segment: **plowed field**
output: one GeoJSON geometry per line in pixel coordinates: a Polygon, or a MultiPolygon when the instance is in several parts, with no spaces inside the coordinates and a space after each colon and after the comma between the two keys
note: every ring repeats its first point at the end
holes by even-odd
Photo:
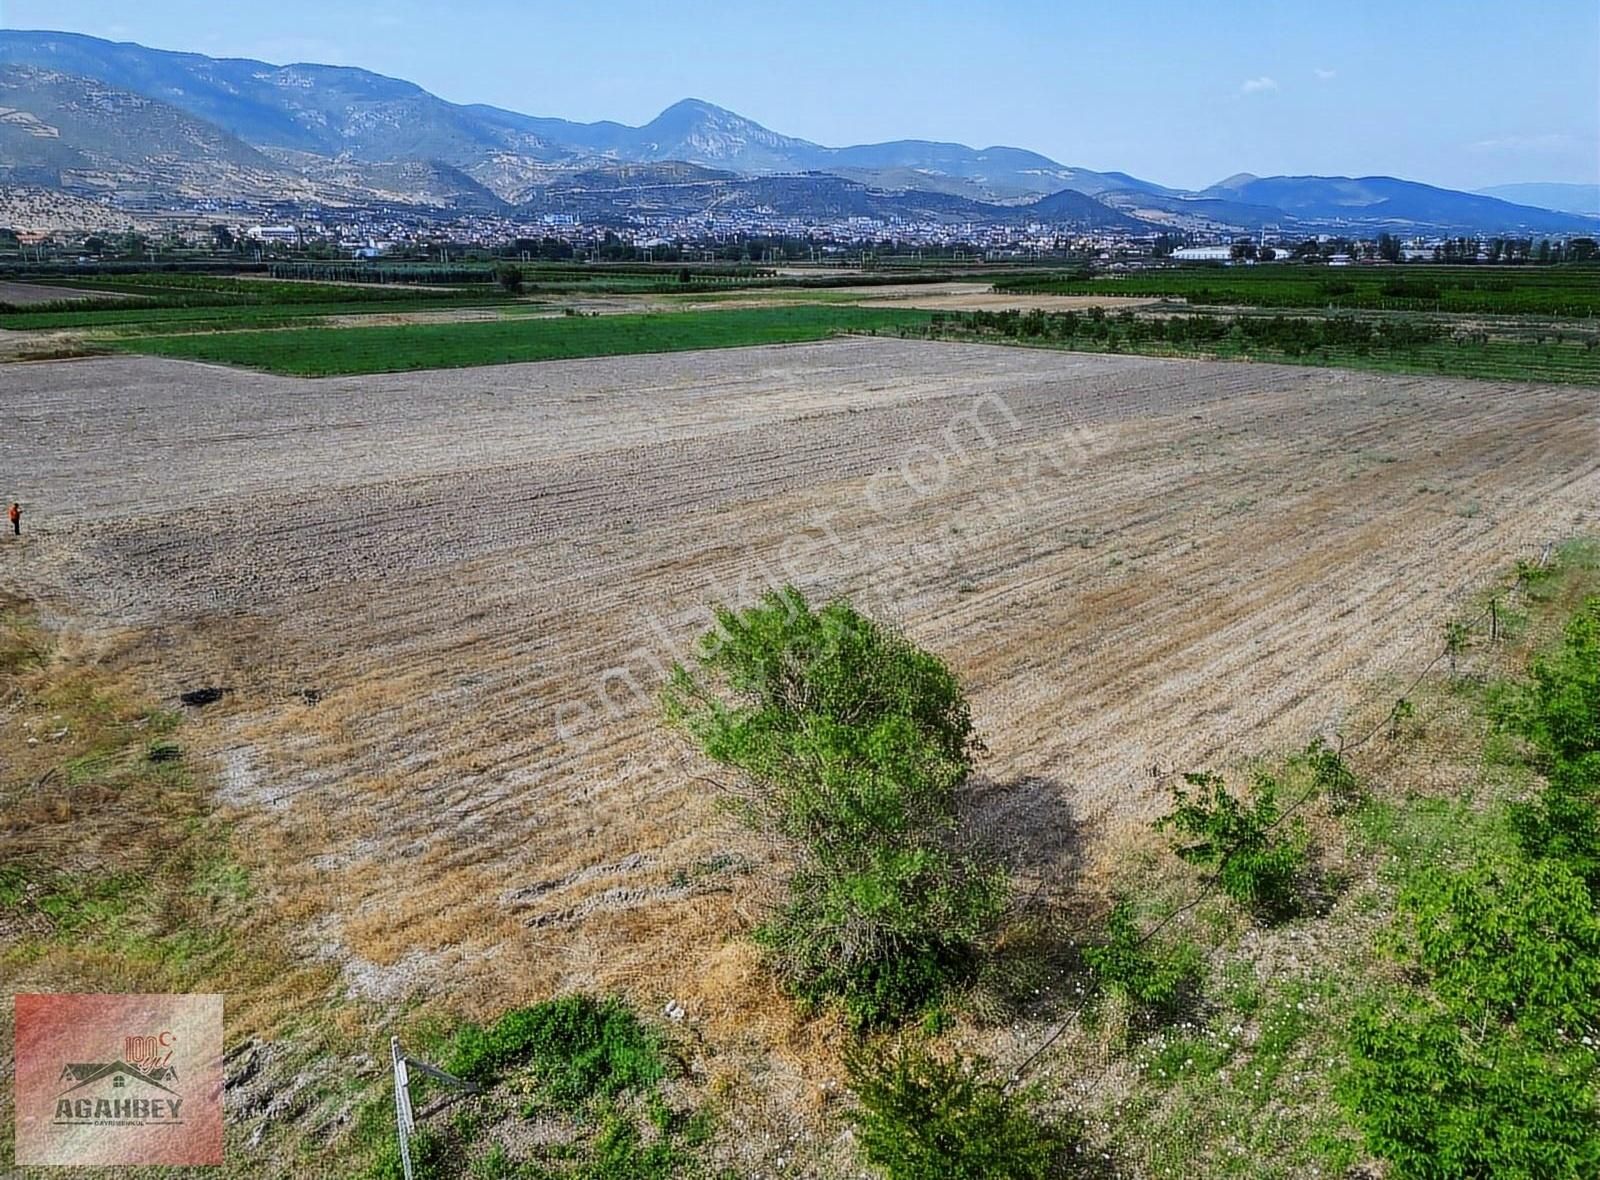
{"type": "Polygon", "coordinates": [[[1376,676],[1413,670],[1439,644],[1452,603],[1507,560],[1594,524],[1600,497],[1600,438],[1593,390],[874,339],[310,381],[135,357],[8,367],[0,469],[27,511],[23,538],[0,545],[0,582],[40,598],[67,626],[127,633],[157,688],[228,687],[199,723],[223,785],[307,951],[340,962],[352,990],[387,997],[422,988],[495,1008],[560,985],[620,986],[710,1009],[734,1003],[744,969],[722,948],[749,918],[746,868],[766,854],[718,814],[715,788],[660,727],[654,701],[664,669],[706,625],[706,603],[749,600],[766,582],[793,580],[818,598],[845,593],[946,657],[968,686],[989,749],[984,823],[1015,847],[1025,876],[1071,869],[1096,825],[1150,816],[1163,799],[1153,774],[1295,744],[1344,724],[1376,676]]]}

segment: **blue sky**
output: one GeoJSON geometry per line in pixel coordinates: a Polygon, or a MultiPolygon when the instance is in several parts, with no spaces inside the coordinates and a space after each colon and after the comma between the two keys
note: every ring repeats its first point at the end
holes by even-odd
{"type": "Polygon", "coordinates": [[[185,0],[0,0],[0,27],[61,29],[210,54],[355,65],[412,80],[454,102],[486,102],[534,114],[641,123],[683,96],[704,97],[784,133],[834,145],[904,137],[1029,147],[1070,165],[1126,171],[1168,184],[1197,188],[1233,173],[1393,174],[1463,189],[1523,181],[1600,182],[1600,3],[1590,0],[1185,3],[1175,0],[927,2],[815,0],[806,4],[593,2],[276,0],[248,5],[185,0]]]}

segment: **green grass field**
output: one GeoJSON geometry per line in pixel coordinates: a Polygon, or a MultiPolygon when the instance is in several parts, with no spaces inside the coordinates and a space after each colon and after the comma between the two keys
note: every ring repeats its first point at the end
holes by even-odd
{"type": "Polygon", "coordinates": [[[321,327],[129,338],[113,345],[126,351],[249,367],[286,375],[329,376],[813,341],[841,332],[891,332],[925,325],[930,313],[900,309],[802,306],[659,314],[592,316],[362,328],[321,327]]]}
{"type": "Polygon", "coordinates": [[[1600,315],[1600,267],[1589,265],[1537,266],[1433,266],[1421,265],[1333,268],[1317,265],[1277,264],[1252,267],[1192,266],[1094,277],[1029,275],[995,280],[994,287],[1000,292],[1152,296],[1182,299],[1198,305],[1358,309],[1581,317],[1600,315]]]}
{"type": "Polygon", "coordinates": [[[19,330],[51,330],[74,329],[117,335],[177,331],[220,331],[311,322],[324,316],[385,314],[511,305],[484,292],[474,297],[430,298],[420,293],[396,300],[349,300],[231,305],[161,306],[133,303],[115,307],[97,307],[86,310],[57,310],[0,314],[0,328],[19,330]]]}

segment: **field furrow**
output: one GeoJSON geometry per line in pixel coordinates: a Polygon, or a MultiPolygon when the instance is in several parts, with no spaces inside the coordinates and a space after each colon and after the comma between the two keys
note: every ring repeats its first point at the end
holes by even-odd
{"type": "Polygon", "coordinates": [[[346,962],[352,986],[386,995],[447,986],[464,997],[533,993],[569,978],[681,996],[699,988],[704,958],[751,915],[733,876],[768,853],[719,814],[715,789],[662,730],[654,701],[666,670],[708,624],[708,603],[747,601],[773,582],[793,581],[818,598],[846,594],[947,658],[968,687],[989,748],[988,827],[1013,845],[1030,835],[1029,873],[1067,873],[1081,824],[1141,820],[1162,803],[1165,775],[1354,727],[1373,678],[1414,672],[1441,642],[1445,620],[1485,571],[1594,525],[1600,502],[1600,436],[1593,390],[878,339],[318,380],[295,380],[141,357],[11,368],[0,460],[27,508],[25,537],[4,549],[3,579],[79,625],[134,634],[153,680],[171,694],[204,683],[232,689],[201,727],[226,772],[224,797],[253,834],[277,895],[290,899],[307,951],[346,962]]]}

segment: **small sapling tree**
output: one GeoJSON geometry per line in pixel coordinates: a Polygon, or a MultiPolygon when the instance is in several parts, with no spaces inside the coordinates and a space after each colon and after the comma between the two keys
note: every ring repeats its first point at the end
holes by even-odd
{"type": "Polygon", "coordinates": [[[1197,948],[1187,943],[1172,947],[1153,945],[1141,935],[1129,901],[1119,900],[1107,918],[1101,941],[1082,948],[1082,957],[1093,978],[1106,993],[1120,997],[1131,1007],[1134,1016],[1143,1020],[1160,1020],[1180,1012],[1198,994],[1200,982],[1200,958],[1197,948]]]}
{"type": "Polygon", "coordinates": [[[1297,828],[1286,837],[1274,833],[1282,817],[1276,798],[1277,785],[1269,776],[1259,776],[1251,803],[1229,793],[1221,776],[1207,773],[1185,774],[1183,785],[1174,788],[1174,811],[1157,822],[1158,828],[1174,833],[1174,849],[1183,860],[1211,868],[1225,894],[1268,922],[1291,916],[1300,909],[1296,883],[1306,864],[1304,835],[1297,828]]]}
{"type": "Polygon", "coordinates": [[[1361,802],[1364,796],[1360,781],[1338,750],[1329,746],[1323,738],[1319,737],[1312,740],[1305,749],[1290,759],[1291,766],[1303,769],[1309,773],[1314,786],[1328,801],[1330,809],[1336,814],[1343,814],[1361,802]]]}

